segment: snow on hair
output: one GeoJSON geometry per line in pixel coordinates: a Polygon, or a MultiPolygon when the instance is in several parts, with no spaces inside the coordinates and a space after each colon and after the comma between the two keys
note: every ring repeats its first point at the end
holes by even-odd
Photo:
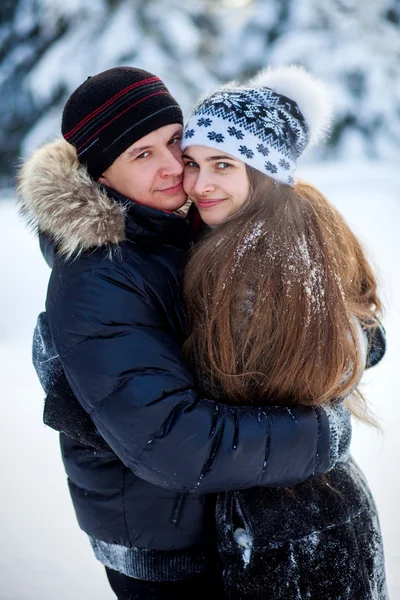
{"type": "Polygon", "coordinates": [[[332,117],[332,104],[330,95],[326,87],[323,82],[315,78],[302,67],[295,65],[276,67],[277,68],[269,67],[261,71],[242,87],[251,88],[267,87],[278,93],[283,95],[296,102],[308,126],[310,134],[310,144],[317,143],[328,131],[332,117]]]}

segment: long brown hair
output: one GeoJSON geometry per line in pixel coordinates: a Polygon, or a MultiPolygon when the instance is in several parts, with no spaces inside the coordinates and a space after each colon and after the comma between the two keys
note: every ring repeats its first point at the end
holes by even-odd
{"type": "Polygon", "coordinates": [[[308,183],[301,181],[292,186],[276,183],[259,172],[247,167],[251,190],[249,199],[242,209],[226,221],[213,229],[195,249],[187,265],[184,283],[184,291],[190,322],[190,333],[184,345],[185,353],[211,384],[211,390],[231,403],[282,404],[316,405],[346,396],[356,386],[364,364],[358,321],[368,326],[380,316],[382,306],[376,290],[376,281],[359,242],[339,213],[317,189],[308,183]]]}

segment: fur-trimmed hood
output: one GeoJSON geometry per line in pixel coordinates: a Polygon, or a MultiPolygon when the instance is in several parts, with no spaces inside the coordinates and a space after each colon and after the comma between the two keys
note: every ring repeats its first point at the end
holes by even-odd
{"type": "Polygon", "coordinates": [[[58,253],[66,257],[78,254],[86,249],[111,244],[117,244],[125,239],[125,209],[123,205],[112,200],[101,187],[89,175],[85,167],[79,164],[74,147],[62,138],[41,147],[28,159],[23,163],[19,170],[17,184],[17,192],[20,212],[28,225],[37,232],[48,234],[56,244],[58,253]]]}

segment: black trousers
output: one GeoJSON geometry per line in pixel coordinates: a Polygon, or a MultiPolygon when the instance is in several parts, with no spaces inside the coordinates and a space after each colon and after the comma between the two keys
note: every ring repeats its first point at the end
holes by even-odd
{"type": "Polygon", "coordinates": [[[189,580],[174,582],[151,582],[135,579],[113,570],[106,567],[107,576],[112,589],[119,600],[176,600],[180,599],[201,600],[205,600],[207,593],[214,598],[223,599],[224,597],[222,581],[222,577],[215,574],[198,576],[189,580]]]}

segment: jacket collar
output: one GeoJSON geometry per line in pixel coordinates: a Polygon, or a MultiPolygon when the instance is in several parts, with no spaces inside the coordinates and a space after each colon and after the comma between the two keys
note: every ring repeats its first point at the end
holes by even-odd
{"type": "Polygon", "coordinates": [[[110,198],[122,206],[125,214],[125,232],[126,238],[132,241],[144,241],[158,243],[165,243],[180,246],[184,243],[189,243],[190,230],[188,220],[183,217],[173,213],[165,212],[151,208],[130,200],[112,189],[104,187],[105,191],[110,198]]]}
{"type": "Polygon", "coordinates": [[[74,147],[64,140],[60,139],[40,147],[21,167],[17,179],[17,194],[21,214],[29,226],[37,232],[44,233],[53,240],[59,254],[65,257],[77,256],[84,250],[97,247],[117,245],[127,239],[132,241],[145,240],[164,243],[168,242],[180,245],[189,237],[187,220],[177,215],[152,209],[131,201],[116,192],[98,184],[89,175],[85,167],[79,164],[74,147]]]}

